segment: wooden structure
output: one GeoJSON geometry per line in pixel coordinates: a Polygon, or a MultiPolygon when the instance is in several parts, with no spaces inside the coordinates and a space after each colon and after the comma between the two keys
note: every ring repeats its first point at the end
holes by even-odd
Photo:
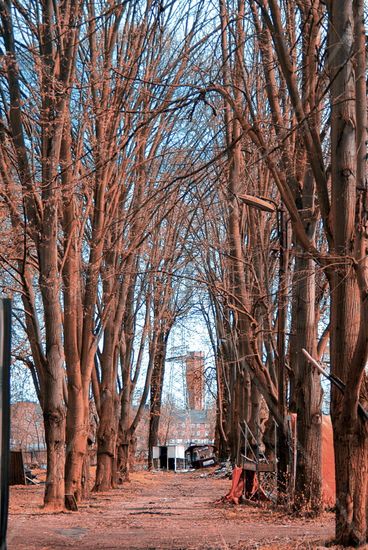
{"type": "Polygon", "coordinates": [[[9,485],[26,485],[26,479],[24,466],[23,455],[22,450],[18,451],[11,451],[10,454],[9,482],[9,485]]]}
{"type": "MultiPolygon", "coordinates": [[[[256,427],[257,434],[253,434],[247,422],[244,420],[244,426],[240,426],[244,439],[244,454],[242,454],[242,462],[241,466],[244,473],[245,483],[244,481],[243,496],[250,500],[265,497],[271,500],[275,500],[276,496],[277,464],[275,459],[269,460],[261,450],[260,441],[260,431],[258,425],[256,427]]],[[[275,422],[274,437],[274,447],[276,450],[277,440],[276,424],[275,422]]]]}
{"type": "MultiPolygon", "coordinates": [[[[242,469],[245,473],[246,482],[244,484],[244,497],[251,499],[265,498],[274,501],[277,499],[277,462],[276,458],[277,440],[277,424],[274,419],[274,451],[273,456],[270,460],[261,449],[260,440],[260,431],[257,424],[256,431],[254,435],[246,421],[240,428],[244,438],[244,453],[242,457],[241,465],[242,469]]],[[[289,498],[293,498],[295,483],[296,451],[296,435],[295,430],[296,422],[293,422],[292,415],[287,415],[288,436],[289,458],[289,470],[288,474],[289,488],[288,494],[289,498]]]]}

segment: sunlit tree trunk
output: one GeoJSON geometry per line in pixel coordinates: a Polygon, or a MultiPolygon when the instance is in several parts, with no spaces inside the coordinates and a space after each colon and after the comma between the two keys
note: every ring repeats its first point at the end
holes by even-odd
{"type": "Polygon", "coordinates": [[[62,170],[61,178],[63,191],[62,195],[63,217],[61,221],[64,233],[64,247],[65,261],[62,273],[63,281],[64,315],[64,342],[68,397],[68,404],[66,420],[66,435],[65,494],[74,496],[77,501],[82,498],[82,471],[83,461],[86,451],[86,441],[88,430],[85,415],[86,404],[83,389],[80,360],[80,343],[82,312],[80,281],[80,248],[75,219],[77,215],[77,207],[74,195],[71,132],[69,120],[65,123],[60,155],[62,170]]]}
{"type": "Polygon", "coordinates": [[[362,325],[366,324],[366,274],[360,270],[366,260],[366,172],[364,157],[366,134],[365,42],[362,1],[354,2],[356,16],[354,21],[353,1],[329,2],[329,63],[331,83],[331,155],[332,177],[332,216],[334,231],[334,250],[336,261],[332,276],[331,301],[331,371],[347,385],[344,398],[334,386],[332,392],[331,412],[334,431],[336,490],[336,538],[338,543],[345,545],[365,544],[367,535],[368,421],[363,422],[356,411],[367,357],[367,338],[362,336],[362,325]],[[358,247],[358,261],[361,265],[354,269],[353,260],[357,243],[365,241],[364,247],[358,247]],[[351,55],[355,48],[355,60],[351,55]]]}
{"type": "Polygon", "coordinates": [[[102,377],[99,395],[100,395],[99,423],[97,431],[97,463],[96,478],[94,488],[95,491],[105,491],[114,487],[115,479],[115,472],[116,444],[118,419],[117,414],[117,402],[118,398],[116,392],[117,348],[114,344],[114,323],[113,318],[108,324],[104,333],[104,346],[101,359],[101,367],[102,377]]]}
{"type": "Polygon", "coordinates": [[[294,332],[292,344],[295,350],[292,366],[294,373],[294,387],[295,411],[297,415],[298,458],[297,463],[295,485],[295,503],[298,508],[309,509],[317,514],[321,509],[322,504],[321,483],[321,424],[322,420],[321,411],[322,394],[319,375],[305,359],[301,351],[303,348],[310,350],[314,357],[317,353],[317,337],[315,321],[315,268],[314,261],[305,254],[301,248],[297,246],[293,284],[293,314],[295,321],[293,325],[294,332]]]}
{"type": "MultiPolygon", "coordinates": [[[[322,392],[319,374],[307,361],[301,350],[306,348],[315,357],[317,357],[316,295],[315,262],[296,242],[292,294],[292,334],[290,338],[290,358],[293,375],[292,396],[293,412],[297,412],[297,426],[298,448],[295,485],[295,507],[311,511],[317,515],[322,509],[322,457],[321,453],[322,435],[321,431],[322,423],[322,392]]],[[[312,173],[308,170],[304,179],[303,195],[301,199],[304,212],[309,213],[308,217],[303,220],[307,234],[312,241],[315,237],[316,223],[314,215],[314,182],[312,173]]]]}
{"type": "Polygon", "coordinates": [[[168,334],[161,332],[158,337],[157,347],[155,355],[151,382],[150,405],[149,435],[148,438],[148,466],[150,470],[153,466],[153,447],[158,444],[158,433],[160,420],[162,400],[163,383],[164,381],[166,353],[168,334]]]}

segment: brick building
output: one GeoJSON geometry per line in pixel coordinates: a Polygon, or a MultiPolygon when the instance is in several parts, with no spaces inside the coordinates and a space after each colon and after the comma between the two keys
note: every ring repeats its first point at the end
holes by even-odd
{"type": "Polygon", "coordinates": [[[168,432],[169,435],[167,443],[170,444],[183,444],[188,445],[191,443],[204,443],[202,444],[212,443],[214,439],[215,427],[215,412],[214,408],[207,408],[209,409],[195,410],[188,409],[186,410],[178,410],[174,412],[172,420],[172,427],[168,432]]]}
{"type": "MultiPolygon", "coordinates": [[[[160,418],[158,438],[159,445],[178,444],[188,446],[192,443],[206,444],[214,442],[215,431],[216,413],[215,405],[205,407],[204,367],[204,352],[189,352],[185,358],[186,399],[187,408],[178,408],[174,402],[167,402],[162,405],[160,418]]],[[[143,453],[147,448],[149,413],[149,407],[146,405],[142,420],[136,432],[137,442],[137,449],[143,453]]]]}
{"type": "Polygon", "coordinates": [[[177,410],[174,412],[172,420],[173,425],[173,429],[169,430],[168,443],[182,443],[188,445],[191,443],[210,443],[214,441],[215,425],[215,407],[207,408],[205,406],[204,367],[204,353],[200,351],[189,352],[185,358],[186,372],[187,409],[177,410]]]}
{"type": "Polygon", "coordinates": [[[185,359],[186,367],[186,375],[187,397],[188,405],[190,410],[198,411],[202,411],[204,407],[204,356],[203,352],[189,352],[185,359]]]}

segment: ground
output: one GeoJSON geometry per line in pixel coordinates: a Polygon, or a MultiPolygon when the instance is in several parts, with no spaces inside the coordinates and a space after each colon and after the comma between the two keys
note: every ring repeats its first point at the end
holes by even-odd
{"type": "Polygon", "coordinates": [[[124,548],[131,550],[216,550],[275,549],[286,550],[323,548],[325,543],[333,537],[333,515],[327,512],[318,520],[292,517],[274,510],[270,505],[243,505],[236,507],[215,502],[229,491],[231,481],[202,476],[204,470],[193,473],[156,473],[140,472],[132,475],[132,481],[121,488],[107,493],[92,494],[89,500],[81,504],[78,512],[55,514],[45,513],[41,510],[43,486],[11,487],[10,513],[8,535],[8,550],[57,550],[67,548],[87,549],[91,550],[124,548]]]}

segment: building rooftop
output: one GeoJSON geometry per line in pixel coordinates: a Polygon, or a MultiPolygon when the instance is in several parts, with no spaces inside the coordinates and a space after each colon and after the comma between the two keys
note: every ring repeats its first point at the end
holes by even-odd
{"type": "Polygon", "coordinates": [[[200,424],[208,422],[209,417],[208,410],[205,409],[201,410],[185,410],[185,409],[177,412],[177,419],[183,422],[189,419],[191,424],[200,424]]]}

